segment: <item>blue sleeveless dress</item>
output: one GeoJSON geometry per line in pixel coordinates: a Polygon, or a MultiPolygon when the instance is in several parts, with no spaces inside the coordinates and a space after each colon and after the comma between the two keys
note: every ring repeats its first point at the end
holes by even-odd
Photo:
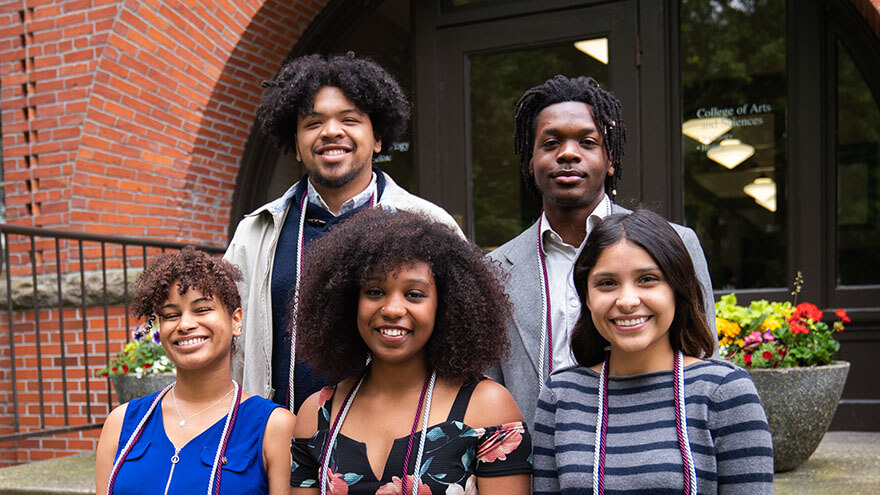
{"type": "MultiPolygon", "coordinates": [[[[197,494],[206,493],[214,459],[226,420],[225,416],[216,423],[188,442],[178,453],[179,460],[171,474],[171,461],[175,448],[164,431],[161,404],[157,406],[145,426],[142,434],[120,468],[113,490],[113,495],[150,495],[163,494],[170,475],[171,481],[168,494],[197,494]]],[[[269,416],[278,405],[272,401],[253,395],[241,403],[225,455],[227,462],[222,468],[220,494],[268,494],[267,476],[262,457],[262,446],[265,429],[269,416]]],[[[117,458],[158,392],[148,396],[132,400],[127,406],[116,454],[117,458]]],[[[98,487],[98,492],[102,494],[106,487],[98,487]]]]}

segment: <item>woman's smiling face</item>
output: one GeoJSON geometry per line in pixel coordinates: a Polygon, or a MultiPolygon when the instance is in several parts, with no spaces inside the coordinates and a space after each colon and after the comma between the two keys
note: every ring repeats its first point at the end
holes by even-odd
{"type": "Polygon", "coordinates": [[[203,295],[198,289],[190,288],[182,295],[178,292],[179,284],[175,282],[169,290],[168,298],[161,307],[159,316],[160,330],[160,337],[165,352],[178,369],[189,370],[200,369],[220,361],[230,359],[232,339],[240,334],[242,311],[237,307],[231,314],[221,302],[214,298],[203,295]]]}
{"type": "Polygon", "coordinates": [[[669,337],[670,326],[675,316],[675,294],[657,263],[645,249],[627,240],[622,240],[605,249],[598,258],[587,279],[587,305],[591,312],[593,322],[598,331],[610,344],[612,354],[673,353],[669,337]]]}
{"type": "Polygon", "coordinates": [[[371,352],[373,361],[383,361],[391,363],[402,363],[414,358],[425,359],[425,348],[433,331],[438,304],[438,296],[434,277],[429,265],[423,262],[415,262],[402,265],[382,276],[371,279],[361,289],[358,302],[357,323],[359,334],[371,352]]]}

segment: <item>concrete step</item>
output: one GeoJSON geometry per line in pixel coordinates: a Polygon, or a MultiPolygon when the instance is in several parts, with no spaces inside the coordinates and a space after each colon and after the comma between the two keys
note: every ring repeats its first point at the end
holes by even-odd
{"type": "Polygon", "coordinates": [[[0,469],[0,495],[95,495],[94,469],[95,465],[95,453],[91,452],[15,466],[0,469]]]}
{"type": "MultiPolygon", "coordinates": [[[[817,450],[808,461],[792,472],[776,474],[774,482],[775,495],[803,495],[880,494],[880,432],[829,432],[825,436],[817,450]]],[[[0,495],[95,495],[94,476],[95,453],[88,453],[0,469],[0,495]]]]}

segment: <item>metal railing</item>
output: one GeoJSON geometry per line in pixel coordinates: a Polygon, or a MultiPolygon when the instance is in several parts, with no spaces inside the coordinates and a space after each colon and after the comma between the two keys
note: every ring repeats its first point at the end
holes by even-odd
{"type": "MultiPolygon", "coordinates": [[[[129,317],[129,269],[143,268],[151,255],[192,244],[120,236],[98,235],[0,224],[0,275],[6,279],[5,322],[0,308],[0,374],[9,376],[10,390],[0,390],[6,393],[6,407],[0,408],[0,432],[13,430],[8,434],[0,434],[0,443],[101,427],[103,423],[95,421],[91,385],[94,379],[92,365],[109,362],[111,354],[110,307],[124,307],[124,333],[127,340],[131,333],[129,317]],[[103,306],[103,342],[103,360],[90,354],[90,332],[95,330],[94,320],[90,323],[88,307],[103,306]],[[47,424],[45,371],[48,367],[57,375],[60,367],[61,401],[51,401],[55,426],[47,424]],[[122,270],[122,298],[112,302],[108,286],[108,268],[112,266],[122,270]],[[84,400],[71,401],[69,386],[73,380],[84,380],[84,400]],[[101,282],[100,295],[87,293],[87,274],[95,278],[99,273],[101,282]],[[77,272],[79,281],[79,300],[74,304],[75,294],[64,295],[64,276],[68,277],[68,293],[75,284],[77,272]],[[22,370],[32,371],[33,366],[19,366],[24,363],[35,363],[36,376],[22,377],[22,370]],[[76,325],[65,327],[65,314],[75,313],[76,325]],[[12,281],[23,287],[14,301],[12,281]],[[45,352],[49,347],[54,359],[47,364],[45,352]],[[60,406],[63,411],[63,426],[57,411],[60,406]],[[28,298],[27,279],[32,287],[32,295],[28,298]],[[30,424],[22,425],[22,416],[27,416],[30,424]],[[55,294],[45,295],[53,285],[55,294]],[[82,352],[72,356],[72,351],[81,348],[82,352]],[[38,398],[38,404],[33,403],[32,398],[38,398]]],[[[109,375],[106,379],[107,412],[113,408],[109,375]]],[[[199,249],[214,253],[223,253],[224,247],[194,245],[199,249]]],[[[57,391],[48,390],[57,398],[57,391]]]]}

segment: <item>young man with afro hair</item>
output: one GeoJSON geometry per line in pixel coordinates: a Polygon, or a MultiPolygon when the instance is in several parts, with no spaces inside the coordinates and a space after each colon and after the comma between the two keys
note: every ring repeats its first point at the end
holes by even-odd
{"type": "MultiPolygon", "coordinates": [[[[524,93],[515,107],[514,145],[528,189],[543,203],[540,219],[521,234],[489,254],[508,271],[507,290],[514,308],[514,321],[510,329],[511,358],[488,373],[511,391],[531,428],[536,409],[538,393],[551,372],[577,366],[570,347],[571,331],[579,315],[581,304],[573,280],[574,262],[592,228],[606,216],[630,211],[614,203],[624,149],[625,131],[619,100],[610,92],[601,88],[594,78],[584,76],[573,78],[558,75],[524,93]]],[[[696,234],[689,228],[672,224],[685,243],[695,267],[704,297],[707,321],[715,333],[712,288],[705,257],[696,234]]]]}
{"type": "Polygon", "coordinates": [[[374,154],[389,150],[405,129],[410,106],[397,81],[377,63],[349,54],[329,57],[313,55],[296,58],[286,63],[273,80],[264,82],[265,92],[257,113],[257,124],[263,132],[273,137],[285,152],[293,151],[308,173],[280,197],[245,216],[238,226],[224,257],[241,268],[244,278],[239,284],[244,314],[243,345],[233,358],[234,376],[241,381],[245,392],[270,398],[296,412],[303,400],[326,384],[295,354],[296,332],[288,304],[297,297],[302,263],[306,262],[309,243],[361,209],[374,206],[419,212],[458,229],[452,217],[443,209],[404,190],[386,174],[371,165],[374,154]]]}

